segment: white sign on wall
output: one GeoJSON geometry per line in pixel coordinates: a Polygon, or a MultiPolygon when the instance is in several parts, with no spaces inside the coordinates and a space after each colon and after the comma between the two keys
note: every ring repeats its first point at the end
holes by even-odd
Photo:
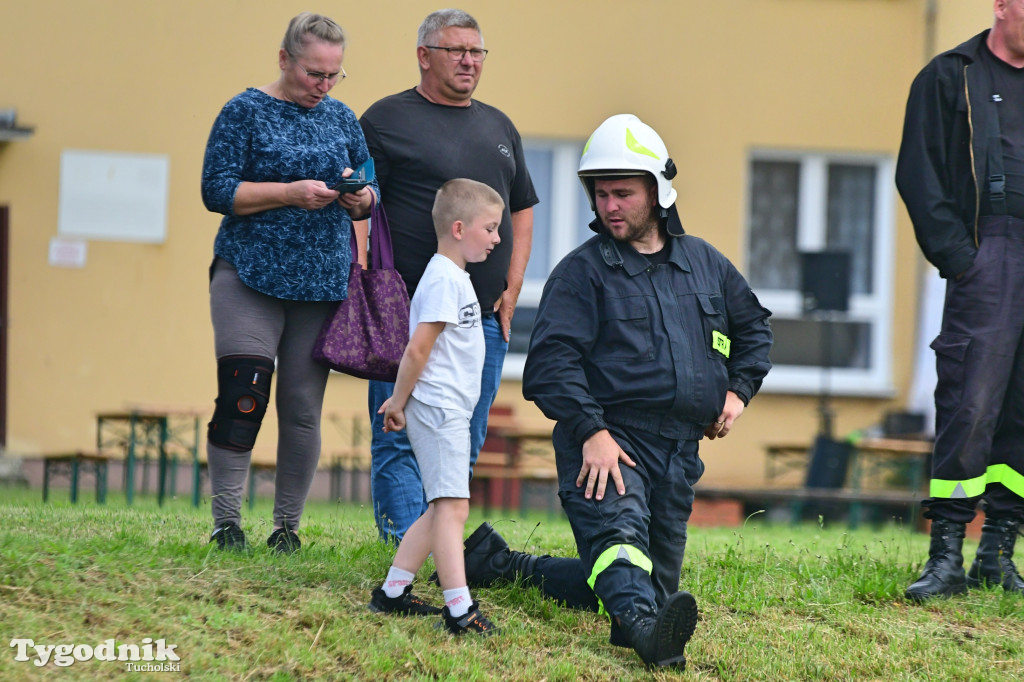
{"type": "Polygon", "coordinates": [[[166,236],[169,159],[166,155],[159,155],[71,150],[64,150],[61,157],[60,189],[58,231],[60,236],[116,241],[164,243],[166,236]]]}

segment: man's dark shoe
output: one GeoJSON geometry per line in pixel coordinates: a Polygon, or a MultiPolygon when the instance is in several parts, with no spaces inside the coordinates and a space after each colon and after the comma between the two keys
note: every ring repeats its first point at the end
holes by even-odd
{"type": "Polygon", "coordinates": [[[966,593],[967,587],[963,566],[962,546],[965,535],[965,524],[942,519],[935,519],[932,523],[929,556],[920,578],[905,590],[905,598],[919,602],[936,597],[946,597],[966,593]]]}
{"type": "Polygon", "coordinates": [[[983,525],[976,557],[967,575],[966,582],[969,587],[974,588],[985,586],[1002,586],[1005,591],[1011,592],[1024,593],[1024,582],[1012,560],[1016,538],[1019,531],[1020,523],[1009,519],[986,519],[983,525]]]}
{"type": "Polygon", "coordinates": [[[474,601],[470,606],[468,613],[458,618],[451,616],[447,605],[442,610],[442,621],[445,629],[450,633],[456,635],[472,633],[488,637],[500,631],[490,620],[479,611],[479,603],[474,601]]]}
{"type": "Polygon", "coordinates": [[[517,579],[530,580],[538,556],[512,550],[502,536],[488,523],[484,521],[464,542],[464,554],[465,572],[468,586],[474,588],[489,587],[499,580],[513,582],[517,579]]]}
{"type": "Polygon", "coordinates": [[[243,551],[247,549],[245,534],[238,525],[232,522],[228,522],[222,524],[215,529],[210,538],[210,542],[217,541],[218,549],[229,551],[243,551]]]}
{"type": "Polygon", "coordinates": [[[412,593],[412,583],[404,588],[402,595],[392,598],[387,596],[382,588],[375,589],[372,593],[371,600],[368,606],[369,610],[376,613],[386,613],[402,615],[423,616],[431,616],[441,613],[441,609],[431,605],[412,593]]]}
{"type": "Polygon", "coordinates": [[[300,549],[301,543],[296,533],[286,526],[274,530],[267,541],[267,545],[278,554],[291,554],[300,549]]]}
{"type": "Polygon", "coordinates": [[[684,652],[685,646],[694,633],[699,615],[695,599],[690,593],[683,591],[671,595],[661,609],[656,612],[633,612],[623,615],[617,616],[622,632],[631,645],[648,667],[672,667],[685,668],[686,660],[684,652]]]}

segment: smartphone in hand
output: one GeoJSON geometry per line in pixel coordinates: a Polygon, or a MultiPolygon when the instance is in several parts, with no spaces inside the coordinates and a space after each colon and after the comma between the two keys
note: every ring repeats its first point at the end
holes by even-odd
{"type": "Polygon", "coordinates": [[[357,192],[371,183],[374,178],[374,165],[372,157],[362,164],[348,177],[342,179],[339,183],[329,188],[340,193],[350,193],[357,192]]]}

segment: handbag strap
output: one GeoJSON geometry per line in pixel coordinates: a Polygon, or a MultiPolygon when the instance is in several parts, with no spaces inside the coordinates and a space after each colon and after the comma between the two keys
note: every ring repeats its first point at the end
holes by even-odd
{"type": "MultiPolygon", "coordinates": [[[[379,201],[373,198],[370,219],[370,252],[369,269],[394,269],[394,258],[389,226],[385,212],[379,201]]],[[[353,256],[353,263],[358,247],[354,225],[352,222],[350,230],[350,252],[353,256]]]]}
{"type": "Polygon", "coordinates": [[[389,225],[381,202],[374,199],[370,218],[371,223],[370,230],[371,255],[370,268],[375,269],[394,269],[394,257],[389,225]]]}

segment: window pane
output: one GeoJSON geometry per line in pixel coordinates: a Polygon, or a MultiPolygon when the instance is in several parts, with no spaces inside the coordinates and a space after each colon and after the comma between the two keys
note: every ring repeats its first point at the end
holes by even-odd
{"type": "Polygon", "coordinates": [[[526,146],[524,150],[525,159],[540,203],[534,206],[533,221],[533,234],[531,251],[524,278],[545,281],[553,264],[549,263],[551,256],[551,222],[553,155],[551,150],[534,148],[526,146]]]}
{"type": "Polygon", "coordinates": [[[830,164],[828,173],[827,244],[829,249],[846,250],[852,254],[851,271],[851,292],[858,294],[872,294],[875,197],[874,198],[876,169],[872,166],[841,164],[830,164]]]}
{"type": "Polygon", "coordinates": [[[511,324],[511,330],[508,350],[508,354],[523,354],[527,353],[535,319],[538,310],[536,306],[517,306],[511,324]]]}
{"type": "Polygon", "coordinates": [[[870,347],[871,323],[858,321],[825,321],[811,318],[787,319],[773,316],[771,322],[774,340],[770,356],[773,364],[810,367],[825,367],[867,369],[871,367],[870,347]]]}
{"type": "Polygon", "coordinates": [[[796,245],[799,193],[799,162],[753,161],[751,170],[750,209],[750,235],[748,265],[750,283],[754,288],[777,290],[799,290],[799,258],[796,245]]]}

